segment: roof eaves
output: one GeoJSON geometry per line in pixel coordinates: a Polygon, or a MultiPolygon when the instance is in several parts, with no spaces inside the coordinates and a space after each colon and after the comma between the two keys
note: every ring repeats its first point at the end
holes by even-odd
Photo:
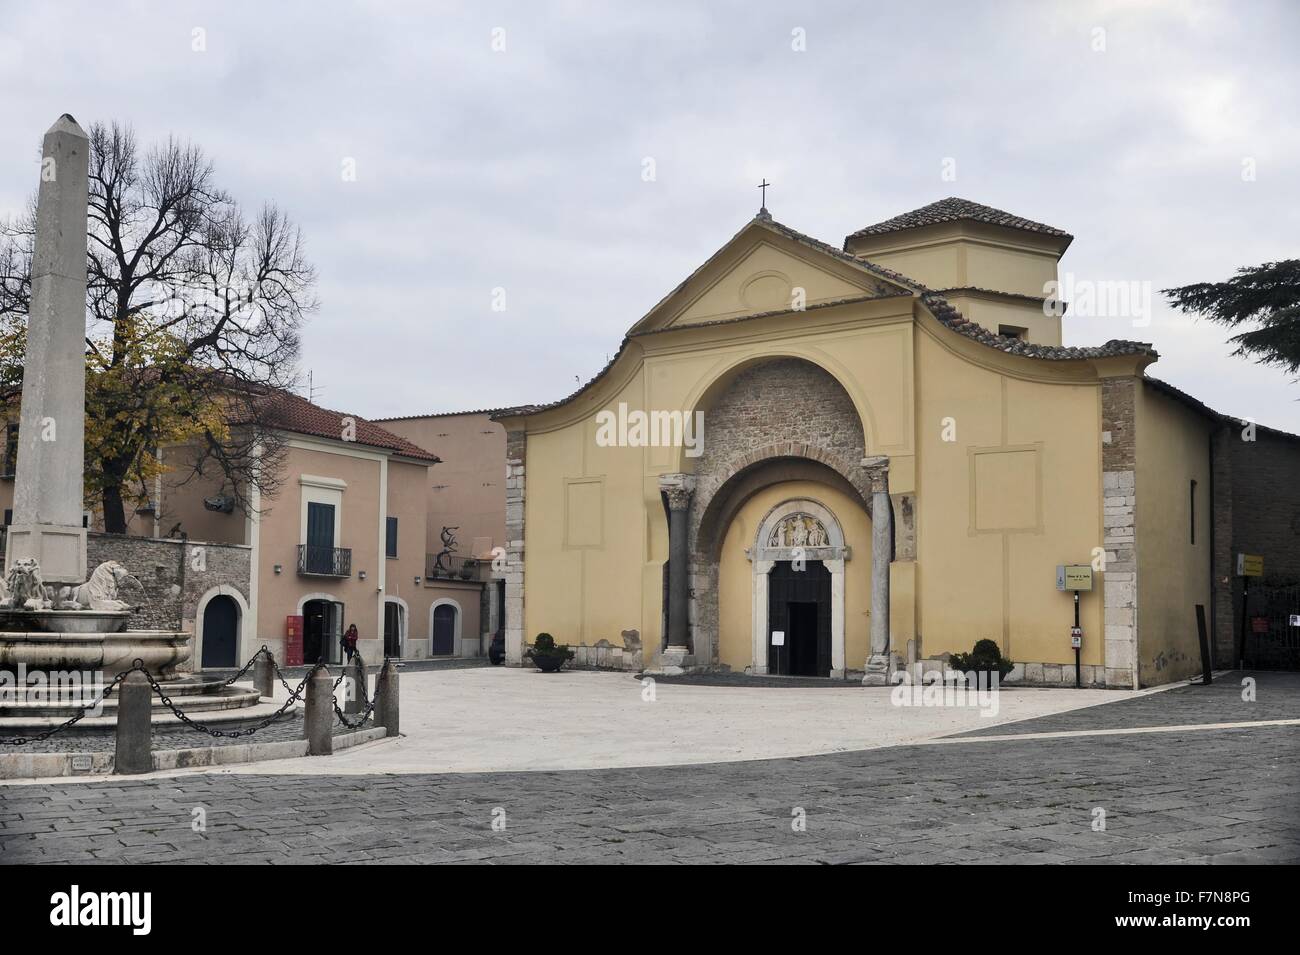
{"type": "Polygon", "coordinates": [[[1118,339],[1109,341],[1101,346],[1075,347],[1044,345],[1001,336],[964,317],[958,309],[937,292],[927,292],[920,297],[934,317],[947,327],[965,336],[1004,353],[1046,360],[1084,360],[1131,355],[1147,355],[1158,357],[1152,344],[1118,339]]]}

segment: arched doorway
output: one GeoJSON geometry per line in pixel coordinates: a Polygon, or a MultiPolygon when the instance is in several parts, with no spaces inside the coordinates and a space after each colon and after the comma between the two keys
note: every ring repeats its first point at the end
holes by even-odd
{"type": "Polygon", "coordinates": [[[216,595],[209,600],[203,612],[201,668],[229,668],[237,666],[240,607],[232,597],[225,595],[216,595]]]}
{"type": "Polygon", "coordinates": [[[384,602],[384,651],[385,657],[401,658],[402,648],[406,625],[406,616],[404,606],[395,600],[389,599],[384,602]]]}
{"type": "Polygon", "coordinates": [[[737,672],[846,678],[850,669],[864,661],[869,650],[872,521],[856,496],[816,480],[782,481],[754,491],[731,515],[718,550],[716,605],[718,609],[718,662],[737,672]]]}
{"type": "Polygon", "coordinates": [[[341,659],[340,639],[342,634],[344,604],[328,599],[309,599],[302,604],[303,626],[303,662],[310,665],[321,659],[330,664],[338,664],[341,659]]]}
{"type": "Polygon", "coordinates": [[[460,621],[460,611],[458,605],[449,600],[436,603],[431,609],[430,644],[430,655],[447,655],[456,653],[459,641],[460,621]]]}

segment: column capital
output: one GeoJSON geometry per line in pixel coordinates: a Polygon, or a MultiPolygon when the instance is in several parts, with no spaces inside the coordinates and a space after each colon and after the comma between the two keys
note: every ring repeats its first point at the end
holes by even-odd
{"type": "Polygon", "coordinates": [[[889,458],[885,456],[869,456],[862,459],[861,465],[867,472],[867,477],[870,489],[874,493],[888,493],[889,458]]]}
{"type": "Polygon", "coordinates": [[[660,489],[666,496],[670,511],[683,511],[687,509],[695,488],[695,479],[693,475],[678,472],[661,475],[659,479],[660,489]]]}

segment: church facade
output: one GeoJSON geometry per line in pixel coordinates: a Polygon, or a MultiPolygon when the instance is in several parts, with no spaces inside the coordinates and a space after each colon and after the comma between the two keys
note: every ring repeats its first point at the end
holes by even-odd
{"type": "Polygon", "coordinates": [[[1132,688],[1200,673],[1194,606],[1212,604],[1211,443],[1219,423],[1145,374],[1158,355],[1150,344],[1118,339],[1087,348],[1062,347],[1060,310],[1043,300],[1071,238],[1064,231],[954,198],[861,230],[837,248],[787,228],[764,210],[628,331],[616,356],[594,379],[564,401],[502,412],[507,448],[506,654],[517,665],[539,632],[573,645],[608,641],[631,667],[671,672],[710,668],[884,682],[908,661],[935,661],[991,638],[1025,682],[1074,685],[1074,593],[1056,587],[1061,564],[1090,568],[1091,588],[1078,595],[1080,682],[1132,688]]]}

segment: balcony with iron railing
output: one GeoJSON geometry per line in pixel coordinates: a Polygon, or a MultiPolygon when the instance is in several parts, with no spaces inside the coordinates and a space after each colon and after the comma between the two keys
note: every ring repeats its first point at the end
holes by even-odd
{"type": "Polygon", "coordinates": [[[351,549],[326,546],[298,544],[298,554],[297,573],[302,576],[313,576],[346,578],[351,576],[351,549]]]}
{"type": "Polygon", "coordinates": [[[481,568],[491,563],[470,557],[460,557],[448,555],[426,554],[425,580],[455,580],[476,581],[482,579],[481,568]]]}

